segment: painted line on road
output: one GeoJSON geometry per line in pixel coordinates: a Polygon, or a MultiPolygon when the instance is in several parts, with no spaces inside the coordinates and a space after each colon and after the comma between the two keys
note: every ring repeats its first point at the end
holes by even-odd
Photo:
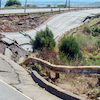
{"type": "Polygon", "coordinates": [[[56,27],[57,28],[63,23],[59,23],[56,27]]]}
{"type": "Polygon", "coordinates": [[[73,15],[68,18],[70,18],[74,17],[74,15],[73,15]]]}
{"type": "Polygon", "coordinates": [[[19,93],[24,96],[30,100],[34,100],[32,99],[26,95],[17,90],[13,87],[2,80],[0,78],[0,81],[8,86],[19,93]]]}

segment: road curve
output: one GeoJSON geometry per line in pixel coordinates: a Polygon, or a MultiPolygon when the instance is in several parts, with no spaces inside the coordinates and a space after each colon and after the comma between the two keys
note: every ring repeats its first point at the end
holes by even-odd
{"type": "MultiPolygon", "coordinates": [[[[35,37],[36,33],[36,31],[38,31],[42,29],[46,29],[45,28],[47,25],[52,31],[54,35],[56,41],[67,31],[71,29],[79,26],[83,24],[83,19],[84,21],[85,17],[92,15],[94,15],[100,13],[100,9],[93,9],[89,10],[84,10],[69,12],[61,14],[58,14],[54,16],[44,23],[38,27],[34,30],[30,30],[25,32],[25,34],[27,34],[33,38],[35,37]]],[[[31,51],[32,50],[30,45],[22,45],[23,44],[29,43],[30,40],[31,39],[25,36],[24,35],[24,38],[22,34],[18,35],[18,33],[13,34],[11,33],[1,33],[16,40],[19,44],[20,46],[21,44],[23,49],[24,48],[26,51],[27,49],[31,51]]]]}
{"type": "MultiPolygon", "coordinates": [[[[11,14],[20,13],[24,13],[24,9],[13,9],[5,10],[7,9],[3,10],[0,10],[0,14],[11,14]]],[[[40,8],[36,9],[26,9],[26,13],[30,13],[43,12],[50,12],[51,10],[51,8],[40,8]]],[[[59,8],[52,8],[52,11],[59,11],[59,8]]],[[[70,10],[67,8],[60,8],[60,10],[70,10]]],[[[73,9],[75,8],[70,8],[73,9]]]]}

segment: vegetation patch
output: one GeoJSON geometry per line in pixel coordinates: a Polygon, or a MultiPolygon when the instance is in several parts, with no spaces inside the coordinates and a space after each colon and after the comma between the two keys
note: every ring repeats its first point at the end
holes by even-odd
{"type": "MultiPolygon", "coordinates": [[[[99,21],[100,23],[100,18],[94,18],[96,19],[92,19],[92,20],[77,28],[70,30],[72,31],[67,32],[65,36],[64,37],[64,38],[70,36],[68,35],[72,35],[76,40],[80,48],[80,52],[82,53],[83,57],[84,58],[80,61],[82,62],[77,64],[82,65],[100,65],[99,60],[100,62],[100,56],[99,52],[100,46],[100,26],[99,21]]],[[[62,59],[65,59],[63,56],[62,59]]],[[[59,40],[62,41],[62,40],[63,39],[59,40]]],[[[73,65],[75,64],[70,64],[73,65]]],[[[65,46],[65,43],[64,44],[65,46]]]]}
{"type": "Polygon", "coordinates": [[[37,49],[38,51],[40,49],[41,51],[44,47],[45,48],[49,50],[50,50],[54,49],[55,45],[55,42],[53,34],[51,30],[47,27],[46,26],[45,30],[41,30],[36,33],[35,40],[33,39],[32,38],[30,43],[32,44],[33,48],[33,50],[37,49]]]}
{"type": "Polygon", "coordinates": [[[75,59],[82,59],[83,57],[81,52],[80,51],[80,47],[78,43],[75,38],[75,36],[74,38],[71,34],[71,36],[63,37],[60,42],[59,45],[60,59],[65,62],[65,61],[69,61],[75,59]],[[64,59],[63,60],[63,58],[64,58],[64,59]]]}
{"type": "Polygon", "coordinates": [[[15,5],[20,5],[21,7],[21,2],[18,0],[7,0],[6,5],[5,3],[5,7],[15,5]]]}
{"type": "MultiPolygon", "coordinates": [[[[84,65],[100,65],[100,45],[99,28],[100,28],[99,24],[100,18],[96,19],[94,19],[84,25],[72,30],[71,31],[66,33],[66,35],[59,40],[59,44],[58,42],[55,49],[53,44],[53,48],[51,49],[48,46],[50,46],[51,46],[48,39],[49,39],[48,36],[45,40],[44,38],[49,35],[46,35],[49,31],[46,32],[46,28],[44,31],[42,30],[37,33],[38,38],[37,36],[34,41],[33,39],[31,42],[33,41],[34,46],[33,49],[37,49],[34,51],[37,52],[35,56],[52,63],[62,65],[62,64],[67,65],[75,66],[84,65]],[[35,40],[38,40],[38,42],[34,42],[35,40]],[[38,45],[38,44],[35,43],[43,43],[38,45]],[[35,47],[34,45],[35,45],[39,47],[35,47]],[[49,43],[49,45],[47,46],[48,43],[49,43]],[[44,44],[45,43],[47,43],[47,44],[44,44]],[[95,27],[97,28],[94,28],[95,27]],[[39,46],[40,45],[40,48],[39,46]]],[[[60,78],[56,79],[55,78],[55,73],[47,69],[42,66],[37,66],[38,70],[36,70],[40,73],[42,73],[41,75],[45,77],[48,81],[66,90],[68,90],[74,93],[89,99],[98,100],[98,97],[100,97],[100,86],[98,85],[98,81],[97,77],[91,77],[87,75],[81,74],[80,75],[76,73],[75,74],[71,73],[64,74],[60,74],[60,78]]],[[[47,29],[48,30],[50,30],[48,28],[47,29]]],[[[51,35],[50,35],[51,37],[53,36],[51,35]]],[[[33,70],[35,68],[34,66],[33,70]]]]}

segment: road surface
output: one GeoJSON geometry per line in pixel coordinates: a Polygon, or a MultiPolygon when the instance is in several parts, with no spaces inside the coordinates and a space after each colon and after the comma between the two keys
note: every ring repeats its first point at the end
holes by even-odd
{"type": "MultiPolygon", "coordinates": [[[[0,10],[0,14],[5,14],[18,13],[24,13],[24,9],[14,9],[8,10],[4,9],[6,10],[0,10]]],[[[26,13],[30,13],[39,12],[50,12],[51,10],[51,8],[40,8],[36,9],[26,9],[26,13]]],[[[59,11],[59,8],[52,8],[52,11],[59,11]]],[[[60,10],[69,10],[69,8],[60,8],[60,10]]],[[[75,8],[70,8],[73,9],[75,8]]]]}
{"type": "Polygon", "coordinates": [[[29,97],[32,98],[32,100],[61,100],[60,98],[56,97],[57,96],[51,94],[44,89],[38,86],[37,82],[36,84],[35,82],[32,78],[30,74],[21,66],[16,63],[7,57],[1,54],[0,55],[0,79],[4,81],[3,83],[0,81],[0,100],[31,100],[29,99],[28,99],[29,97]],[[15,88],[20,91],[19,93],[17,91],[13,90],[14,89],[8,86],[10,85],[15,88]],[[20,92],[23,92],[21,93],[26,94],[23,96],[20,92]],[[27,98],[25,95],[29,96],[27,98]],[[4,83],[5,81],[7,84],[4,83]],[[7,85],[8,83],[9,85],[7,85]]]}
{"type": "Polygon", "coordinates": [[[12,87],[1,80],[0,81],[0,100],[32,100],[32,99],[24,95],[13,88],[12,87]]]}
{"type": "MultiPolygon", "coordinates": [[[[84,10],[69,12],[61,14],[58,14],[51,18],[40,26],[35,29],[36,30],[31,30],[24,32],[24,34],[28,34],[30,36],[34,39],[35,35],[36,35],[36,31],[39,31],[41,29],[45,29],[46,26],[48,26],[52,31],[54,35],[56,41],[67,31],[73,28],[75,28],[83,24],[83,19],[84,21],[85,17],[92,15],[94,15],[100,13],[100,9],[92,9],[90,10],[84,10]]],[[[26,43],[30,43],[30,38],[21,34],[17,33],[14,34],[10,33],[1,33],[7,36],[8,37],[10,37],[16,40],[19,44],[20,45],[26,50],[32,51],[30,50],[32,50],[30,45],[26,45],[26,43]]]]}

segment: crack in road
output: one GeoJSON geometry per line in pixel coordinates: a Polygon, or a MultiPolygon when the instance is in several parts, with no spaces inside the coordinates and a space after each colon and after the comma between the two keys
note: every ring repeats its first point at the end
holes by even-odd
{"type": "MultiPolygon", "coordinates": [[[[0,58],[10,65],[10,66],[14,71],[17,77],[18,83],[12,83],[10,84],[16,85],[21,84],[21,81],[19,75],[10,63],[0,57],[0,58]]],[[[9,72],[7,71],[2,71],[5,72],[9,72]]]]}
{"type": "MultiPolygon", "coordinates": [[[[20,85],[21,83],[19,76],[19,75],[10,63],[6,61],[11,67],[11,69],[12,67],[14,71],[17,76],[17,78],[20,85]]],[[[13,85],[14,85],[14,84],[13,83],[13,85]]]]}
{"type": "Polygon", "coordinates": [[[5,72],[10,73],[7,71],[0,70],[0,72],[5,72]]]}

